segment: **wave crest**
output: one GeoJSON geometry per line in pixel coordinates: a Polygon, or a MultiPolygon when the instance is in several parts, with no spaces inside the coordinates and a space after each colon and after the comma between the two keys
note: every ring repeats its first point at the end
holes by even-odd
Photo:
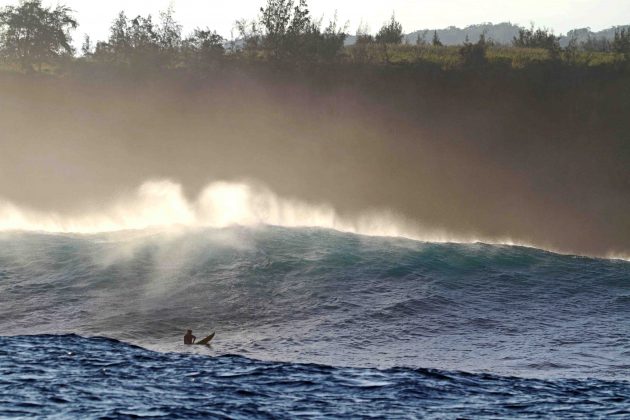
{"type": "Polygon", "coordinates": [[[372,236],[390,236],[441,242],[458,239],[436,229],[426,229],[386,210],[367,211],[355,217],[343,217],[330,205],[309,203],[302,201],[278,196],[264,186],[241,182],[214,182],[205,187],[195,200],[187,200],[180,184],[167,180],[144,182],[134,194],[104,207],[101,211],[77,216],[69,216],[26,209],[8,201],[0,201],[0,230],[39,231],[61,233],[99,233],[129,230],[141,230],[153,228],[200,227],[220,228],[235,225],[249,226],[270,225],[286,227],[317,227],[372,236]]]}
{"type": "MultiPolygon", "coordinates": [[[[562,253],[562,251],[542,244],[536,244],[507,237],[490,237],[473,234],[454,233],[442,228],[423,226],[420,221],[411,220],[386,209],[370,209],[357,215],[343,216],[331,205],[311,203],[296,199],[279,196],[265,186],[252,182],[231,182],[219,181],[208,184],[195,199],[190,200],[186,197],[180,184],[169,180],[146,181],[132,194],[101,206],[99,211],[86,212],[79,215],[66,215],[58,213],[32,210],[0,198],[0,231],[34,231],[41,232],[90,234],[149,229],[168,230],[183,228],[223,228],[236,225],[245,226],[270,225],[282,227],[316,227],[369,236],[398,237],[428,242],[484,243],[532,247],[562,253]]],[[[607,258],[630,260],[628,256],[617,253],[607,258]]]]}

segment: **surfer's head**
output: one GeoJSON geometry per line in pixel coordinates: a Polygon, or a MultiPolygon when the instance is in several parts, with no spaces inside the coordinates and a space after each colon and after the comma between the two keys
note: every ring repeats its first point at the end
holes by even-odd
{"type": "Polygon", "coordinates": [[[192,332],[191,328],[190,330],[189,328],[187,331],[188,334],[191,334],[192,332]]]}

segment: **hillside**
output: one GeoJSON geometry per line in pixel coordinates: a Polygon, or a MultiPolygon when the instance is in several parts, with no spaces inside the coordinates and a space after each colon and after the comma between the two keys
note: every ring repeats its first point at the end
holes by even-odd
{"type": "MultiPolygon", "coordinates": [[[[478,40],[481,34],[486,33],[486,38],[498,44],[506,45],[510,45],[514,37],[518,35],[519,30],[522,26],[508,22],[503,22],[498,24],[488,23],[475,24],[460,28],[453,26],[441,29],[421,29],[406,34],[404,39],[406,42],[415,44],[420,38],[421,42],[431,43],[434,33],[436,33],[443,44],[448,46],[461,45],[467,40],[474,42],[478,40]]],[[[561,47],[566,47],[571,39],[575,39],[581,43],[593,39],[599,40],[604,39],[610,41],[614,38],[615,30],[620,27],[613,27],[598,31],[593,31],[589,28],[578,28],[561,35],[560,43],[561,47]]],[[[356,36],[349,36],[346,40],[346,45],[353,45],[356,41],[356,36]]],[[[630,27],[630,25],[625,25],[625,27],[630,27]]]]}

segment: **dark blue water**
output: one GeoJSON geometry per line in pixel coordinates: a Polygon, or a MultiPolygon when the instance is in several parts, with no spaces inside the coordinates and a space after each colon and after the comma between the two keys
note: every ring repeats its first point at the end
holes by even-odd
{"type": "Polygon", "coordinates": [[[320,365],[264,362],[237,356],[207,357],[176,353],[158,353],[104,338],[89,339],[69,335],[0,338],[0,416],[48,416],[86,418],[154,417],[169,418],[220,417],[230,418],[327,417],[425,417],[429,418],[496,417],[559,417],[572,418],[585,416],[622,417],[630,415],[630,385],[623,381],[579,380],[551,381],[446,372],[437,370],[396,368],[385,370],[333,367],[320,365]]]}
{"type": "Polygon", "coordinates": [[[0,415],[82,417],[223,415],[236,416],[364,416],[507,417],[516,416],[593,417],[627,416],[630,373],[630,262],[565,256],[529,248],[478,244],[432,244],[399,239],[365,237],[318,229],[232,228],[161,233],[137,232],[108,235],[62,235],[0,232],[0,337],[1,400],[0,415]],[[201,336],[217,331],[211,348],[180,344],[186,327],[201,336]],[[100,335],[110,339],[80,338],[100,335]]]}

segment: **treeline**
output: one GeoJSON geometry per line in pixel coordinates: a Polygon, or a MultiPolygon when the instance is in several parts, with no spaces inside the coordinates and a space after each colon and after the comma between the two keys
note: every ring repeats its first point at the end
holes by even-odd
{"type": "Polygon", "coordinates": [[[514,38],[513,45],[517,47],[542,48],[558,54],[563,50],[569,52],[581,51],[596,52],[611,52],[623,55],[625,59],[630,58],[630,27],[620,27],[615,29],[614,37],[611,41],[604,37],[597,37],[587,36],[585,40],[580,40],[577,33],[570,33],[567,47],[561,48],[560,45],[561,37],[555,35],[550,31],[546,29],[536,29],[533,25],[528,29],[520,29],[518,36],[514,38]]]}
{"type": "MultiPolygon", "coordinates": [[[[172,7],[161,13],[156,22],[151,15],[145,16],[128,17],[121,11],[110,27],[108,39],[94,42],[86,35],[81,49],[82,60],[134,66],[175,67],[183,65],[196,66],[211,66],[226,56],[243,58],[301,62],[332,61],[340,56],[346,36],[345,27],[340,27],[335,18],[324,26],[322,21],[311,17],[306,0],[270,0],[260,10],[260,17],[253,21],[242,20],[235,23],[239,34],[238,39],[229,41],[210,28],[197,28],[185,36],[180,25],[175,19],[172,7]]],[[[0,11],[0,51],[3,62],[16,64],[26,71],[39,70],[45,65],[53,65],[75,57],[76,52],[72,46],[72,31],[79,25],[70,8],[62,5],[52,8],[44,7],[40,0],[25,0],[14,6],[7,6],[0,11]]]]}
{"type": "MultiPolygon", "coordinates": [[[[197,28],[185,35],[171,8],[161,13],[155,22],[151,15],[131,17],[122,12],[114,19],[107,39],[94,42],[86,35],[79,58],[72,44],[72,33],[79,24],[68,6],[44,7],[40,0],[24,0],[15,6],[7,6],[0,10],[0,57],[5,64],[19,67],[23,71],[36,71],[57,66],[61,63],[96,63],[145,69],[182,68],[209,69],[231,60],[264,61],[298,65],[337,62],[366,63],[419,62],[432,55],[446,61],[453,57],[453,47],[443,46],[436,31],[430,43],[418,35],[416,43],[410,43],[404,38],[403,28],[394,15],[372,36],[363,24],[357,29],[353,45],[344,46],[348,36],[347,25],[340,25],[335,18],[325,24],[311,15],[306,0],[269,0],[260,10],[259,17],[251,21],[241,20],[236,22],[237,37],[228,41],[211,28],[197,28]]],[[[602,40],[571,41],[564,49],[560,45],[560,38],[547,29],[521,28],[512,43],[515,49],[545,50],[549,59],[577,63],[576,54],[597,51],[614,55],[614,61],[630,61],[630,29],[618,28],[612,41],[602,40]]],[[[477,41],[467,40],[455,50],[457,63],[466,67],[478,67],[489,63],[488,50],[496,46],[483,32],[477,41]]]]}

